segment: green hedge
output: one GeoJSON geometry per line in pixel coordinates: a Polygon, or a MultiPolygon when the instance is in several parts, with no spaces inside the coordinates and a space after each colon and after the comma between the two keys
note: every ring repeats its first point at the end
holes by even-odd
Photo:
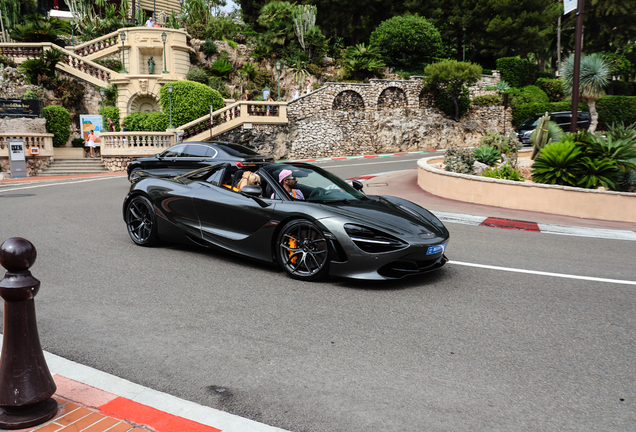
{"type": "MultiPolygon", "coordinates": [[[[526,119],[535,114],[550,112],[569,111],[571,108],[571,101],[565,101],[563,102],[556,102],[534,103],[520,105],[512,107],[512,116],[511,123],[516,127],[526,119]]],[[[579,110],[587,110],[587,105],[583,103],[579,103],[579,110]]]]}
{"type": "MultiPolygon", "coordinates": [[[[177,127],[190,122],[210,113],[210,105],[216,111],[224,106],[224,99],[219,92],[203,84],[191,81],[179,81],[177,82],[172,82],[173,87],[172,100],[172,112],[173,126],[177,127]]],[[[160,101],[163,113],[169,113],[169,95],[167,85],[163,85],[160,91],[160,101]]]]}
{"type": "Polygon", "coordinates": [[[522,88],[513,88],[507,92],[509,95],[509,102],[512,107],[519,106],[526,104],[535,103],[545,103],[549,102],[549,99],[545,92],[544,92],[538,87],[533,85],[529,85],[522,88]]]}
{"type": "Polygon", "coordinates": [[[124,125],[128,131],[165,132],[169,125],[169,114],[158,112],[152,112],[150,113],[131,113],[123,121],[124,125]]]}
{"type": "Polygon", "coordinates": [[[548,96],[549,102],[559,102],[563,100],[564,96],[563,81],[559,79],[555,79],[539,78],[535,85],[539,88],[548,96]]]}
{"type": "Polygon", "coordinates": [[[502,105],[502,98],[497,95],[483,95],[481,96],[477,96],[471,100],[471,104],[477,106],[491,106],[502,105]]]}
{"type": "Polygon", "coordinates": [[[608,96],[601,97],[596,103],[596,108],[599,114],[599,123],[601,127],[605,127],[610,126],[614,123],[618,123],[623,122],[626,126],[636,122],[636,97],[632,96],[608,96]]]}
{"type": "Polygon", "coordinates": [[[496,60],[496,65],[501,74],[501,79],[505,80],[511,87],[522,87],[534,84],[536,81],[538,66],[530,61],[516,57],[509,57],[505,58],[501,58],[496,60]]]}
{"type": "Polygon", "coordinates": [[[109,118],[114,122],[116,131],[119,132],[121,128],[120,125],[120,115],[119,108],[115,107],[104,107],[103,124],[102,122],[104,131],[108,131],[109,124],[107,120],[109,118]]]}
{"type": "Polygon", "coordinates": [[[66,145],[70,136],[70,128],[71,122],[70,115],[67,109],[60,106],[51,105],[46,107],[42,110],[43,115],[46,120],[46,132],[54,134],[53,141],[54,147],[61,147],[66,145]]]}

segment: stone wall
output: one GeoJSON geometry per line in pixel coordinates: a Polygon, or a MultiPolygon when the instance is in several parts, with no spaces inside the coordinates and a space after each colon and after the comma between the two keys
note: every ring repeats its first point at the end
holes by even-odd
{"type": "MultiPolygon", "coordinates": [[[[27,172],[29,177],[35,176],[45,168],[51,164],[53,158],[49,156],[43,156],[45,157],[38,156],[34,158],[30,156],[26,157],[27,172]]],[[[0,157],[0,173],[3,178],[6,173],[10,172],[10,163],[8,157],[0,157]]]]}
{"type": "Polygon", "coordinates": [[[46,133],[46,120],[43,118],[26,118],[4,117],[0,117],[0,132],[7,133],[46,133]]]}

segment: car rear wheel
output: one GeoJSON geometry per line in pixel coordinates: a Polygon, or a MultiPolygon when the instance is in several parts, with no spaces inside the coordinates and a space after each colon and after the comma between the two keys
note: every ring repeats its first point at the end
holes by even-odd
{"type": "Polygon", "coordinates": [[[158,244],[158,239],[156,217],[151,203],[145,196],[135,196],[128,204],[126,208],[125,219],[129,235],[136,244],[143,246],[152,246],[158,244]]]}
{"type": "Polygon", "coordinates": [[[306,220],[294,220],[285,225],[278,237],[277,246],[277,259],[284,270],[294,279],[309,281],[314,281],[322,279],[327,275],[329,264],[329,255],[327,241],[321,230],[313,223],[306,220]]]}

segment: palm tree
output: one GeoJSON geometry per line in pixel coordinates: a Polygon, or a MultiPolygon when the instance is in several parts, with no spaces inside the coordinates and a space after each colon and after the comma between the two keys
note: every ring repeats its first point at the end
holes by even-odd
{"type": "MultiPolygon", "coordinates": [[[[582,54],[580,62],[580,74],[579,89],[580,97],[587,102],[591,116],[590,132],[595,132],[598,122],[598,114],[595,107],[595,101],[605,94],[604,90],[609,84],[612,72],[609,63],[603,55],[597,53],[588,55],[582,54]]],[[[560,73],[566,95],[571,97],[574,77],[574,56],[570,56],[562,65],[560,73]]]]}

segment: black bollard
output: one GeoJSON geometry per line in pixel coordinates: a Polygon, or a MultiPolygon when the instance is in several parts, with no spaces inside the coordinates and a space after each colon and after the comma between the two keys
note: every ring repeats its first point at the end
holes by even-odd
{"type": "Polygon", "coordinates": [[[36,260],[37,252],[33,244],[24,238],[10,238],[0,245],[0,264],[8,271],[0,282],[0,295],[4,300],[4,329],[2,351],[0,359],[0,429],[17,429],[26,428],[44,423],[56,414],[58,407],[57,402],[50,397],[56,392],[56,386],[46,363],[38,335],[34,298],[39,290],[40,282],[32,276],[29,270],[36,260]]]}

